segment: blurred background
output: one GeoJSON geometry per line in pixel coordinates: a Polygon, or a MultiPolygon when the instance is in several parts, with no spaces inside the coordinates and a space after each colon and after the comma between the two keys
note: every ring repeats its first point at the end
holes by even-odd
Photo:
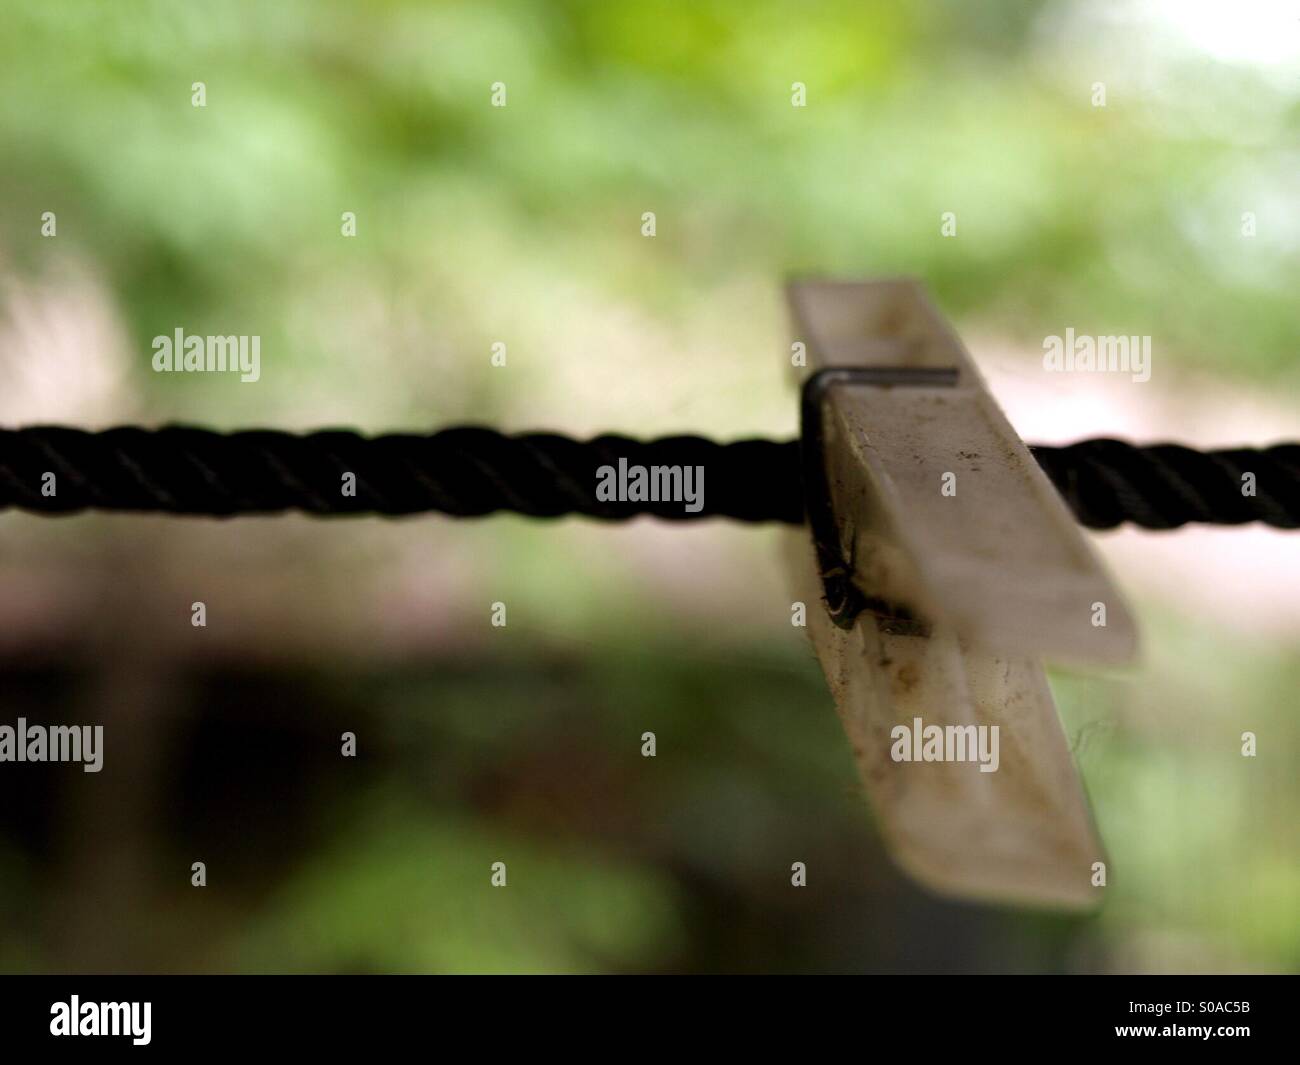
{"type": "MultiPolygon", "coordinates": [[[[0,3],[0,424],[165,424],[420,431],[470,421],[515,430],[789,437],[797,430],[781,284],[790,274],[919,275],[959,330],[1024,438],[1049,444],[1103,434],[1208,447],[1300,439],[1296,304],[1300,18],[1286,2],[668,3],[16,2],[0,3]],[[1153,336],[1152,379],[1043,373],[1042,340],[1065,331],[1153,336]],[[262,336],[262,378],[151,372],[151,340],[176,330],[262,336]],[[493,82],[506,84],[507,107],[489,106],[493,82]]],[[[1096,536],[1143,623],[1144,661],[1122,673],[1053,673],[1053,685],[1112,860],[1101,912],[1073,918],[946,901],[924,893],[890,866],[804,630],[793,628],[778,529],[702,524],[270,518],[228,521],[0,513],[0,722],[103,723],[105,769],[0,764],[0,969],[7,971],[1294,971],[1300,968],[1300,537],[1250,528],[1096,536]],[[508,862],[509,888],[487,886],[496,860],[508,862]],[[340,758],[341,732],[357,733],[359,757],[340,758]],[[790,887],[791,862],[807,862],[808,888],[790,887]],[[1258,734],[1258,757],[1240,756],[1242,731],[1258,734]],[[658,734],[658,757],[640,757],[642,732],[658,734]],[[207,863],[208,887],[189,886],[193,861],[207,863]],[[207,628],[190,626],[193,601],[207,603],[207,628]]]]}

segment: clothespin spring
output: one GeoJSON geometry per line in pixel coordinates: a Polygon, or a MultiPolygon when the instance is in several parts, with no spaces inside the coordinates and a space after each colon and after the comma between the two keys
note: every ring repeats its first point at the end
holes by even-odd
{"type": "Polygon", "coordinates": [[[833,624],[850,631],[861,613],[873,613],[880,631],[898,635],[929,635],[929,624],[902,605],[866,595],[854,581],[855,569],[851,551],[847,558],[843,550],[826,465],[823,402],[830,389],[838,385],[863,385],[877,387],[955,387],[961,374],[957,367],[889,367],[867,368],[832,367],[816,371],[805,380],[801,393],[801,421],[800,456],[806,514],[814,545],[826,606],[833,624]]]}

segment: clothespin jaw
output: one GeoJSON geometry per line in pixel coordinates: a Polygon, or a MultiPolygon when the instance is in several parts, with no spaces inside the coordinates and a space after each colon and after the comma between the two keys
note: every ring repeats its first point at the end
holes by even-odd
{"type": "Polygon", "coordinates": [[[804,477],[812,545],[801,544],[801,579],[809,609],[809,629],[871,800],[895,858],[924,884],[952,895],[1082,908],[1099,902],[1095,863],[1106,861],[1039,660],[1043,655],[1075,662],[1122,662],[1133,656],[1136,634],[1129,611],[1065,506],[997,406],[969,356],[915,281],[793,283],[788,290],[797,339],[805,343],[809,363],[802,401],[804,477]]]}

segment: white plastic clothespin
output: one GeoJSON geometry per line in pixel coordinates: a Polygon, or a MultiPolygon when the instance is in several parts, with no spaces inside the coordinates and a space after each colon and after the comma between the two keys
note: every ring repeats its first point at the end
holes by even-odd
{"type": "Polygon", "coordinates": [[[1128,609],[1065,505],[992,398],[965,349],[914,280],[857,283],[805,281],[788,286],[796,339],[805,343],[809,362],[804,392],[804,470],[814,549],[802,537],[799,568],[809,630],[887,844],[899,863],[925,885],[948,894],[1053,906],[1087,907],[1099,901],[1096,863],[1106,861],[1039,659],[1118,664],[1133,657],[1137,635],[1128,609]]]}

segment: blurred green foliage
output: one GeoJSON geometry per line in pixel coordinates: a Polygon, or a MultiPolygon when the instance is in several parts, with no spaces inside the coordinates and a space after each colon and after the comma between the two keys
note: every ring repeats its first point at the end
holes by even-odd
{"type": "Polygon", "coordinates": [[[1284,210],[1294,172],[1295,101],[1247,67],[1227,70],[1193,54],[1167,63],[1165,78],[1182,96],[1161,98],[1137,64],[1113,72],[1106,108],[1092,107],[1085,59],[1115,42],[1053,38],[1042,7],[1017,3],[559,3],[137,3],[106,5],[89,0],[51,5],[5,2],[0,55],[3,244],[11,255],[40,260],[36,218],[57,209],[63,238],[94,257],[128,312],[142,369],[151,337],[170,323],[257,323],[285,381],[292,366],[324,372],[357,352],[330,350],[328,332],[303,328],[309,319],[331,323],[346,292],[412,303],[429,345],[478,344],[477,330],[503,327],[502,310],[529,319],[579,285],[594,299],[634,300],[662,316],[736,281],[773,286],[786,272],[921,274],[953,314],[973,311],[1030,342],[1062,327],[1157,335],[1170,357],[1262,375],[1292,373],[1295,223],[1284,210]],[[638,238],[639,214],[653,208],[661,220],[653,249],[638,238]],[[338,240],[338,216],[358,211],[359,239],[338,240]],[[1259,239],[1239,239],[1240,213],[1259,211],[1259,239]],[[940,212],[956,212],[961,240],[939,239],[940,212]],[[489,85],[506,82],[509,107],[489,108],[489,85]],[[809,107],[788,105],[793,81],[807,84],[809,107]],[[206,83],[208,107],[190,106],[192,82],[206,83]]]}

